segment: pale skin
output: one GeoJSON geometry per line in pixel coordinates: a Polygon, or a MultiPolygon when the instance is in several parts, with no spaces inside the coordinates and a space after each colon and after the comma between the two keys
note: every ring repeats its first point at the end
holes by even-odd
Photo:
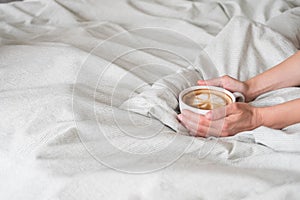
{"type": "Polygon", "coordinates": [[[293,124],[300,123],[300,114],[299,110],[300,106],[300,99],[297,99],[273,106],[267,107],[256,107],[252,106],[247,103],[253,100],[258,96],[266,92],[282,88],[296,86],[300,86],[300,51],[299,51],[281,63],[266,71],[244,82],[239,81],[229,76],[223,76],[218,78],[207,80],[199,80],[198,85],[210,85],[222,87],[230,91],[234,91],[241,92],[246,97],[246,103],[233,103],[228,105],[224,108],[215,109],[210,111],[204,115],[197,114],[187,110],[178,115],[178,118],[183,125],[189,130],[192,135],[204,137],[211,136],[231,136],[243,131],[252,130],[260,126],[264,126],[276,129],[281,129],[293,124]]]}

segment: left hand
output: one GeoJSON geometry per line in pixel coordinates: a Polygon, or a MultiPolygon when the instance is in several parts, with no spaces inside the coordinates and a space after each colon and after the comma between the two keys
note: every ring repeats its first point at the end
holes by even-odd
{"type": "Polygon", "coordinates": [[[258,108],[252,106],[246,103],[233,103],[224,107],[216,109],[210,111],[204,115],[197,114],[188,110],[184,110],[178,117],[178,118],[189,131],[192,135],[204,137],[213,136],[219,136],[223,137],[227,136],[231,136],[243,131],[252,130],[258,127],[262,124],[262,119],[258,108]]]}

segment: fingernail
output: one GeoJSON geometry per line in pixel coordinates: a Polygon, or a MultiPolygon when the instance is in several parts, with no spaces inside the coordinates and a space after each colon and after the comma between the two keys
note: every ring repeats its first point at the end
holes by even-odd
{"type": "Polygon", "coordinates": [[[182,114],[180,114],[177,116],[180,121],[182,121],[183,117],[182,114]]]}
{"type": "Polygon", "coordinates": [[[205,116],[207,119],[211,119],[212,117],[212,113],[211,112],[207,112],[205,115],[205,116]]]}
{"type": "Polygon", "coordinates": [[[181,115],[188,115],[189,113],[189,111],[187,110],[183,110],[181,115]]]}
{"type": "Polygon", "coordinates": [[[207,81],[203,80],[198,80],[198,84],[205,85],[207,85],[207,81]]]}

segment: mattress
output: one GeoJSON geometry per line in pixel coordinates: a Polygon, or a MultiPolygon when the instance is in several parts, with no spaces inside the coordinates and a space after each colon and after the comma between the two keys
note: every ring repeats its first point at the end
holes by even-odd
{"type": "MultiPolygon", "coordinates": [[[[283,61],[300,49],[300,2],[296,0],[270,0],[260,1],[224,0],[218,1],[200,0],[196,1],[178,0],[24,0],[26,1],[0,4],[0,171],[0,199],[48,200],[103,199],[152,199],[273,199],[300,199],[300,125],[296,124],[280,130],[263,127],[243,132],[231,137],[220,138],[216,137],[203,138],[190,136],[185,128],[177,121],[179,92],[188,87],[195,85],[197,80],[213,78],[227,74],[243,81],[260,73],[283,61]]],[[[289,87],[263,94],[250,103],[255,106],[270,106],[300,97],[300,87],[289,87]]]]}

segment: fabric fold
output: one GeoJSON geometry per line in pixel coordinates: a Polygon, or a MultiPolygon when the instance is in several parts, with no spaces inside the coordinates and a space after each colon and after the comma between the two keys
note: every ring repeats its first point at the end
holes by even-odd
{"type": "Polygon", "coordinates": [[[188,87],[192,86],[196,84],[197,80],[201,79],[200,75],[195,69],[189,68],[191,69],[185,69],[179,70],[175,73],[158,80],[153,84],[151,88],[124,102],[119,108],[134,112],[151,117],[153,117],[159,120],[163,123],[171,128],[176,131],[181,131],[186,133],[186,129],[180,124],[176,118],[178,110],[178,98],[180,91],[188,87]]]}

